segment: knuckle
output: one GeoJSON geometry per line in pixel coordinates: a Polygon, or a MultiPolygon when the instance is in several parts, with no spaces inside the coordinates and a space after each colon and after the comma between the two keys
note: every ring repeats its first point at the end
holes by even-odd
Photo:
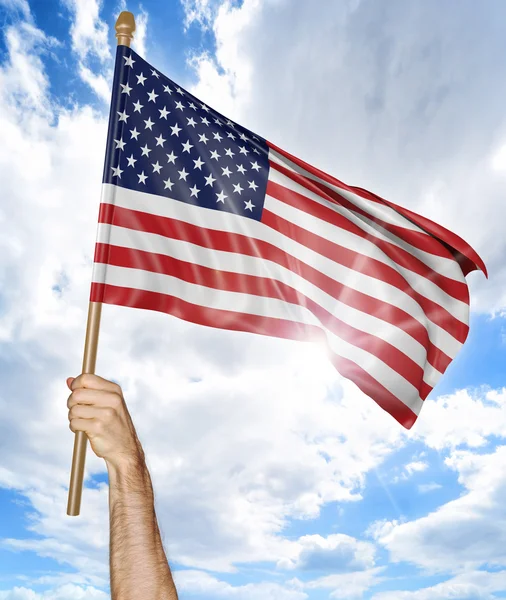
{"type": "Polygon", "coordinates": [[[116,393],[112,393],[110,399],[110,403],[112,407],[117,409],[118,408],[122,405],[122,398],[121,394],[116,393]]]}
{"type": "Polygon", "coordinates": [[[92,384],[93,379],[93,375],[86,373],[81,375],[80,380],[80,385],[83,387],[90,387],[92,384]]]}
{"type": "Polygon", "coordinates": [[[110,407],[106,407],[104,410],[104,415],[106,419],[110,421],[111,420],[116,416],[116,412],[114,408],[110,407]]]}
{"type": "Polygon", "coordinates": [[[116,383],[113,383],[114,391],[113,393],[119,395],[121,398],[122,394],[122,389],[120,385],[116,383]]]}

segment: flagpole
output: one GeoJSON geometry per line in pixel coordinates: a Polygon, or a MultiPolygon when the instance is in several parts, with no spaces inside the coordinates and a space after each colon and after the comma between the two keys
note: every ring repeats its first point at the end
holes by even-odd
{"type": "MultiPolygon", "coordinates": [[[[81,431],[77,431],[75,435],[67,508],[67,516],[78,516],[80,512],[87,444],[87,435],[81,431]]],[[[97,302],[90,302],[89,307],[82,369],[82,373],[95,373],[102,304],[97,302]]],[[[117,45],[124,45],[129,47],[135,30],[135,22],[134,15],[127,11],[122,11],[119,16],[115,25],[117,45]]]]}

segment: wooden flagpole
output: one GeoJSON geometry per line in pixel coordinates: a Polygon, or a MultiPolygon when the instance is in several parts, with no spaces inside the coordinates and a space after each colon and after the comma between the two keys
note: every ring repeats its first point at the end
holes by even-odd
{"type": "MultiPolygon", "coordinates": [[[[88,438],[84,432],[78,431],[75,435],[72,464],[67,509],[67,516],[78,516],[80,512],[87,444],[88,438]]],[[[82,373],[95,373],[101,314],[102,303],[90,302],[89,307],[83,362],[82,373]]],[[[135,20],[132,13],[123,10],[119,16],[115,25],[117,44],[129,47],[135,30],[135,20]]]]}

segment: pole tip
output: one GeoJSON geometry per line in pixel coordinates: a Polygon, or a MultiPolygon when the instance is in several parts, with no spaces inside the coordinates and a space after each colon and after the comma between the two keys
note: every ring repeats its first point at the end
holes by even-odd
{"type": "Polygon", "coordinates": [[[118,41],[118,45],[123,45],[130,46],[130,43],[133,38],[133,33],[136,28],[134,15],[130,12],[126,11],[122,11],[119,16],[116,22],[115,27],[116,33],[116,37],[118,41]]]}

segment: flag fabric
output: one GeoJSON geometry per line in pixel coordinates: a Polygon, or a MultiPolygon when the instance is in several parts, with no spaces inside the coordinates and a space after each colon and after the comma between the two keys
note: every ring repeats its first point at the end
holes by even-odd
{"type": "Polygon", "coordinates": [[[129,47],[119,45],[117,52],[90,301],[161,311],[200,325],[322,343],[339,374],[349,379],[406,428],[412,427],[426,398],[466,340],[469,326],[469,294],[465,275],[476,269],[487,270],[477,253],[458,236],[431,221],[360,188],[350,186],[321,171],[215,111],[151,66],[129,47]]]}

